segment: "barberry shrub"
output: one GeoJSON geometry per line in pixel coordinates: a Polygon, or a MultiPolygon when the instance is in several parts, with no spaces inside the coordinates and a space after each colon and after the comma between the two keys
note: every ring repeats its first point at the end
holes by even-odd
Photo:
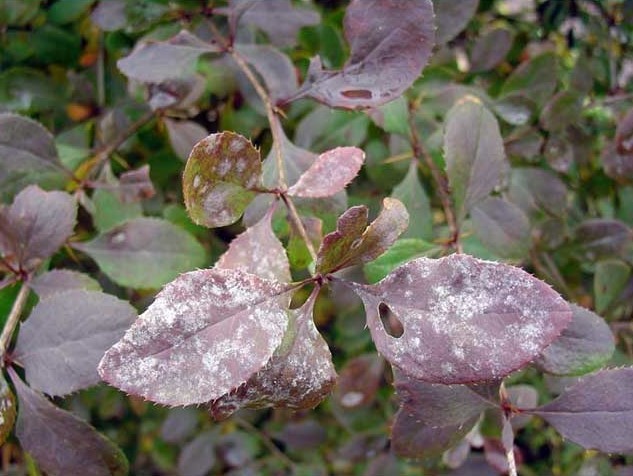
{"type": "Polygon", "coordinates": [[[50,6],[33,0],[13,7],[0,3],[3,62],[13,66],[0,76],[0,210],[0,304],[7,308],[0,344],[5,375],[0,380],[0,438],[8,443],[5,460],[53,475],[120,475],[133,471],[178,469],[180,474],[361,474],[406,474],[418,465],[472,474],[546,471],[537,453],[544,447],[571,455],[590,448],[605,453],[578,459],[546,457],[567,471],[630,471],[625,455],[633,451],[633,369],[630,355],[633,174],[631,68],[632,2],[355,0],[329,11],[285,0],[142,2],[58,0],[50,6]],[[126,435],[126,411],[155,422],[172,406],[163,426],[140,429],[140,450],[126,435]],[[49,61],[69,68],[65,79],[50,84],[34,69],[49,61]],[[35,27],[35,52],[29,53],[19,32],[35,27]],[[319,458],[301,452],[330,440],[332,446],[319,458]],[[53,93],[66,85],[65,118],[53,93]],[[81,55],[71,52],[74,37],[87,40],[81,55]],[[91,419],[126,451],[84,420],[91,419]],[[169,443],[181,447],[177,464],[169,443]]]}

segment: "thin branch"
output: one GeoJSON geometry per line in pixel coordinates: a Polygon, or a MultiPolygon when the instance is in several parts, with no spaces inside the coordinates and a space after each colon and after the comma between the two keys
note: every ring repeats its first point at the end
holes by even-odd
{"type": "Polygon", "coordinates": [[[25,305],[30,291],[30,289],[27,283],[23,282],[19,292],[15,300],[0,337],[0,368],[4,368],[6,351],[8,347],[25,305]]]}
{"type": "Polygon", "coordinates": [[[282,452],[266,434],[249,422],[239,417],[234,417],[233,420],[236,424],[248,432],[259,438],[272,454],[278,458],[284,465],[290,469],[295,469],[296,465],[286,454],[282,452]]]}
{"type": "Polygon", "coordinates": [[[297,210],[294,204],[290,198],[285,194],[281,192],[280,196],[287,208],[289,212],[291,221],[299,233],[307,248],[313,261],[316,262],[317,258],[317,254],[312,242],[309,237],[297,210]]]}

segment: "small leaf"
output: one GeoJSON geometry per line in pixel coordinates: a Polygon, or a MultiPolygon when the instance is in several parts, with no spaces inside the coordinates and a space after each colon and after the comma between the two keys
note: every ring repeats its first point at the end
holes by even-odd
{"type": "Polygon", "coordinates": [[[540,211],[544,211],[555,216],[562,216],[566,210],[567,204],[567,189],[564,183],[554,174],[546,170],[533,167],[519,167],[511,169],[510,182],[508,192],[508,199],[520,207],[527,215],[531,216],[540,211]]]}
{"type": "Polygon", "coordinates": [[[212,402],[210,409],[214,419],[224,419],[241,407],[253,408],[282,407],[298,410],[312,408],[322,401],[330,392],[336,381],[336,373],[329,348],[313,323],[312,316],[318,289],[316,289],[305,304],[298,310],[289,312],[290,320],[283,341],[268,363],[245,383],[231,392],[212,402]]]}
{"type": "Polygon", "coordinates": [[[231,243],[228,250],[221,256],[216,264],[216,268],[231,269],[237,269],[265,279],[275,280],[281,282],[291,282],[290,268],[287,255],[283,245],[272,231],[272,208],[262,220],[235,238],[231,243]]]}
{"type": "Polygon", "coordinates": [[[227,226],[238,220],[256,194],[251,190],[261,185],[262,173],[260,157],[259,153],[248,140],[238,134],[229,131],[210,135],[195,145],[188,159],[183,176],[183,192],[187,209],[194,223],[211,227],[227,226]]]}
{"type": "Polygon", "coordinates": [[[98,282],[86,274],[66,269],[55,269],[36,276],[29,284],[41,300],[62,292],[72,290],[101,291],[101,287],[98,282]]]}
{"type": "Polygon", "coordinates": [[[583,378],[576,384],[553,401],[530,412],[543,418],[555,428],[566,438],[588,449],[594,449],[608,453],[629,453],[633,451],[633,401],[630,397],[633,393],[633,368],[628,367],[601,371],[583,378]]]}
{"type": "Polygon", "coordinates": [[[218,431],[214,429],[201,433],[183,447],[178,458],[178,474],[181,476],[205,476],[210,472],[216,463],[215,446],[219,439],[218,431]]]}
{"type": "Polygon", "coordinates": [[[367,314],[367,322],[378,351],[391,363],[411,377],[432,383],[453,384],[475,382],[502,378],[532,360],[561,333],[571,319],[571,312],[564,300],[547,285],[520,269],[497,263],[483,261],[464,254],[456,254],[436,260],[419,258],[400,267],[376,285],[352,285],[363,301],[367,314]],[[402,325],[403,333],[398,337],[388,334],[381,319],[387,311],[402,325]]]}
{"type": "Polygon", "coordinates": [[[142,289],[159,287],[183,272],[202,265],[205,260],[205,252],[201,245],[189,234],[180,228],[166,221],[152,218],[137,218],[118,226],[88,242],[73,244],[73,247],[87,254],[95,260],[104,273],[113,280],[123,286],[142,289]]]}
{"type": "Polygon", "coordinates": [[[631,267],[621,260],[605,260],[597,263],[594,278],[594,299],[596,311],[601,314],[608,310],[611,305],[616,302],[624,290],[631,274],[631,267]]]}
{"type": "Polygon", "coordinates": [[[408,214],[402,203],[395,199],[385,198],[383,202],[383,208],[377,218],[367,227],[368,212],[366,207],[362,206],[353,207],[346,211],[337,221],[337,230],[325,236],[318,253],[316,269],[318,273],[327,274],[343,268],[372,261],[386,251],[397,239],[406,228],[408,223],[408,214]]]}
{"type": "Polygon", "coordinates": [[[417,238],[427,240],[432,240],[433,236],[433,225],[431,209],[429,199],[418,177],[418,165],[417,160],[411,162],[408,172],[403,181],[394,188],[391,196],[404,204],[409,214],[409,226],[402,236],[402,238],[417,238]]]}
{"type": "Polygon", "coordinates": [[[183,408],[176,408],[170,409],[160,429],[160,435],[163,440],[169,443],[183,443],[193,435],[196,431],[201,413],[197,408],[191,407],[185,407],[183,408]]]}
{"type": "Polygon", "coordinates": [[[633,237],[633,232],[626,224],[618,220],[606,219],[589,219],[582,222],[575,230],[576,241],[580,244],[587,259],[593,261],[602,258],[607,258],[624,256],[626,253],[633,237]]]}
{"type": "Polygon", "coordinates": [[[497,197],[489,197],[474,207],[471,211],[472,220],[475,233],[485,246],[499,256],[505,258],[522,258],[526,256],[531,246],[531,232],[529,219],[520,208],[512,203],[497,197]]]}
{"type": "Polygon", "coordinates": [[[66,292],[56,294],[41,301],[33,310],[26,322],[22,324],[15,348],[15,359],[25,368],[27,380],[31,387],[53,396],[62,396],[95,385],[100,381],[96,367],[106,351],[122,337],[124,333],[136,318],[136,311],[130,304],[114,297],[97,291],[71,290],[66,292]]]}
{"type": "Polygon", "coordinates": [[[29,184],[39,184],[46,187],[57,186],[64,184],[63,169],[58,157],[53,136],[39,123],[29,118],[9,113],[0,113],[0,198],[11,197],[17,192],[29,184]]]}
{"type": "Polygon", "coordinates": [[[195,271],[184,274],[165,286],[150,306],[135,322],[122,339],[107,352],[99,366],[99,373],[104,380],[126,392],[163,404],[173,406],[205,403],[219,398],[244,383],[266,365],[281,342],[288,324],[288,318],[283,296],[288,290],[286,286],[235,270],[213,269],[195,271]]]}
{"type": "Polygon", "coordinates": [[[15,398],[5,379],[4,375],[0,375],[0,445],[3,445],[13,428],[16,416],[16,409],[15,398]]]}
{"type": "Polygon", "coordinates": [[[288,194],[292,196],[314,198],[329,197],[344,189],[357,175],[365,159],[365,155],[363,151],[355,147],[340,147],[321,154],[299,178],[295,184],[289,188],[288,194]]]}
{"type": "Polygon", "coordinates": [[[51,476],[81,475],[92,476],[110,475],[115,476],[124,476],[128,474],[128,464],[125,456],[119,448],[89,425],[72,414],[57,407],[40,394],[24,384],[11,367],[8,372],[17,392],[19,407],[16,429],[16,434],[24,450],[33,456],[41,469],[51,476]]]}
{"type": "Polygon", "coordinates": [[[513,31],[508,28],[498,27],[492,29],[479,37],[477,39],[473,46],[470,57],[471,69],[472,72],[481,72],[491,70],[504,60],[512,47],[514,36],[513,31]]]}
{"type": "Polygon", "coordinates": [[[146,164],[137,169],[127,171],[121,174],[117,190],[119,197],[123,203],[131,203],[146,199],[153,197],[156,193],[152,182],[150,178],[150,167],[146,164]]]}
{"type": "Polygon", "coordinates": [[[165,117],[163,119],[167,132],[169,140],[175,153],[181,160],[186,161],[196,143],[208,136],[208,131],[202,126],[194,121],[184,120],[177,120],[165,117]]]}
{"type": "Polygon", "coordinates": [[[436,36],[436,41],[438,45],[443,45],[453,39],[463,30],[464,30],[477,11],[479,0],[433,0],[436,18],[435,21],[437,27],[436,36]]]}
{"type": "Polygon", "coordinates": [[[338,380],[334,393],[334,398],[338,404],[345,408],[356,408],[369,406],[374,401],[383,376],[385,364],[383,359],[374,353],[359,356],[352,359],[347,362],[341,371],[338,380]]]}
{"type": "Polygon", "coordinates": [[[440,254],[442,247],[422,240],[405,238],[397,240],[386,252],[379,257],[364,265],[364,273],[369,283],[373,284],[379,281],[385,277],[397,267],[415,258],[424,256],[429,257],[440,254]]]}
{"type": "Polygon", "coordinates": [[[459,219],[463,219],[473,206],[485,199],[499,182],[503,170],[506,165],[505,153],[502,139],[496,119],[478,100],[471,99],[459,102],[449,111],[445,127],[444,142],[444,151],[446,163],[446,169],[457,214],[459,219]]]}
{"type": "Polygon", "coordinates": [[[218,47],[202,40],[186,30],[182,31],[167,41],[141,43],[127,56],[117,61],[117,65],[121,72],[129,78],[146,83],[161,83],[168,80],[181,78],[192,75],[195,71],[198,59],[203,54],[220,51],[218,47]]]}
{"type": "Polygon", "coordinates": [[[490,403],[465,385],[451,385],[431,384],[410,378],[399,371],[395,371],[394,383],[400,404],[392,429],[392,443],[394,451],[400,456],[411,458],[420,458],[440,455],[469,433],[479,419],[482,412],[490,407],[490,403]]]}
{"type": "Polygon", "coordinates": [[[569,125],[578,121],[582,116],[583,105],[582,104],[582,96],[575,92],[566,90],[558,93],[551,98],[541,112],[540,122],[545,130],[556,132],[564,130],[569,125]]]}
{"type": "Polygon", "coordinates": [[[556,55],[550,51],[534,57],[517,67],[504,83],[501,89],[500,97],[508,97],[518,93],[522,96],[529,99],[538,105],[544,104],[553,94],[558,81],[558,61],[556,55]]]}
{"type": "Polygon", "coordinates": [[[352,0],[346,10],[344,25],[345,36],[351,47],[351,56],[341,71],[331,71],[323,69],[320,57],[312,58],[306,81],[292,100],[308,96],[329,106],[354,109],[381,105],[397,98],[417,79],[430,56],[434,45],[433,5],[430,0],[395,2],[391,0],[352,0]]]}
{"type": "Polygon", "coordinates": [[[33,185],[27,187],[18,194],[10,207],[0,208],[0,254],[17,269],[33,270],[44,260],[57,251],[72,234],[75,225],[77,205],[73,197],[64,192],[55,191],[46,193],[37,186],[33,185]]]}
{"type": "Polygon", "coordinates": [[[609,327],[601,317],[590,311],[571,303],[572,319],[568,327],[563,330],[561,334],[550,346],[546,348],[536,362],[537,367],[546,372],[556,375],[582,375],[600,368],[610,359],[615,349],[614,337],[609,327]]]}

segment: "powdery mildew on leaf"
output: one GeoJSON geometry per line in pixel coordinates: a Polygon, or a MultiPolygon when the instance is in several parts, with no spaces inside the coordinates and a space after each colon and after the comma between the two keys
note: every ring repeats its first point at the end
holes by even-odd
{"type": "Polygon", "coordinates": [[[231,269],[238,269],[255,275],[265,279],[287,282],[291,282],[290,266],[286,252],[282,244],[273,232],[271,223],[273,210],[272,207],[267,214],[256,224],[235,238],[231,243],[228,250],[221,256],[216,264],[216,268],[231,269]]]}
{"type": "Polygon", "coordinates": [[[428,382],[450,384],[476,382],[501,378],[531,361],[562,332],[571,319],[571,311],[565,301],[546,284],[517,268],[503,264],[484,261],[462,254],[456,254],[437,260],[419,258],[398,268],[375,286],[353,285],[366,307],[368,323],[373,339],[380,353],[389,361],[409,376],[428,382]],[[405,332],[398,338],[387,333],[381,321],[381,307],[386,306],[402,324],[405,332]]]}
{"type": "Polygon", "coordinates": [[[126,392],[163,404],[173,406],[205,403],[219,398],[245,382],[265,366],[281,342],[288,324],[287,303],[287,286],[236,270],[213,269],[193,271],[182,275],[164,287],[155,300],[126,333],[124,337],[108,351],[100,363],[99,372],[104,380],[126,392]]]}
{"type": "Polygon", "coordinates": [[[320,155],[307,171],[302,174],[297,182],[288,190],[288,194],[293,196],[314,198],[329,197],[342,190],[356,177],[365,159],[364,151],[355,147],[338,147],[320,155]]]}
{"type": "Polygon", "coordinates": [[[336,373],[329,348],[313,323],[312,314],[318,290],[315,290],[306,303],[298,310],[290,312],[290,323],[284,340],[266,366],[250,378],[248,382],[212,403],[210,409],[215,419],[225,418],[241,407],[256,408],[264,408],[270,406],[297,409],[305,409],[314,407],[329,394],[336,380],[336,373]]]}
{"type": "Polygon", "coordinates": [[[345,408],[356,408],[368,406],[373,402],[383,377],[385,362],[383,358],[376,354],[372,353],[358,356],[348,361],[343,368],[340,373],[337,385],[333,395],[338,404],[345,408]]]}
{"type": "Polygon", "coordinates": [[[259,153],[247,139],[233,132],[223,132],[210,135],[195,145],[188,159],[183,175],[183,193],[187,210],[194,223],[211,227],[227,226],[238,220],[256,194],[251,190],[260,186],[262,171],[259,153]]]}

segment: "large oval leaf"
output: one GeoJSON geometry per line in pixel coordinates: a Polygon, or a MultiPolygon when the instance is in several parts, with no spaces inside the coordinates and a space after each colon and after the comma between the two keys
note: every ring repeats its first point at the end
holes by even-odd
{"type": "Polygon", "coordinates": [[[353,285],[365,304],[370,331],[378,350],[394,365],[410,376],[427,382],[449,384],[475,382],[501,378],[531,361],[561,333],[571,319],[571,311],[563,299],[546,284],[515,267],[481,260],[462,254],[456,254],[437,260],[420,258],[398,268],[382,281],[373,286],[353,285]],[[403,334],[398,337],[387,332],[380,318],[390,314],[402,324],[403,334]]]}
{"type": "Polygon", "coordinates": [[[104,380],[128,393],[141,396],[158,403],[175,406],[205,403],[221,397],[245,382],[265,366],[281,342],[288,323],[287,300],[283,295],[288,290],[287,286],[236,270],[212,269],[186,273],[164,287],[150,306],[129,329],[123,338],[108,351],[100,363],[99,372],[104,380]]]}

